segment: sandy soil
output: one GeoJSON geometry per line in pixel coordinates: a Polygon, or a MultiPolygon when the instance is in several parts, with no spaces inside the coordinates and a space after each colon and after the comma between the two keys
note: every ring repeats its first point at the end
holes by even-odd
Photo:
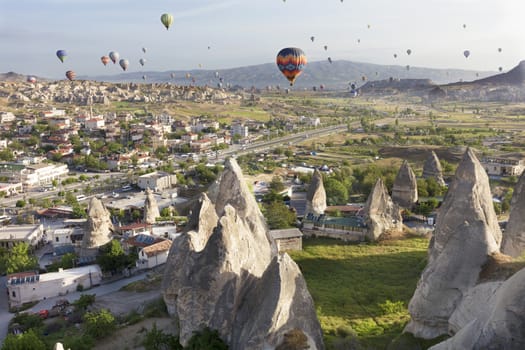
{"type": "Polygon", "coordinates": [[[113,315],[124,315],[129,313],[134,310],[142,314],[145,305],[161,297],[160,289],[144,292],[134,292],[120,291],[99,297],[97,296],[93,306],[97,309],[104,308],[110,310],[113,315]]]}

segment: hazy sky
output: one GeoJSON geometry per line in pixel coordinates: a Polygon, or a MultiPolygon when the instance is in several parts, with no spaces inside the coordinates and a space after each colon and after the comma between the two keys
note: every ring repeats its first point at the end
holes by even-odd
{"type": "Polygon", "coordinates": [[[293,46],[302,48],[310,61],[325,60],[330,56],[334,60],[349,60],[382,64],[393,64],[442,68],[452,68],[496,71],[500,66],[507,71],[525,57],[525,0],[343,0],[260,0],[0,0],[0,72],[13,72],[62,79],[67,70],[72,69],[79,75],[108,75],[122,72],[120,67],[111,63],[104,67],[99,58],[113,50],[130,61],[129,71],[157,71],[197,69],[201,63],[203,69],[217,69],[274,62],[276,54],[282,47],[293,46]],[[167,31],[160,22],[160,15],[166,12],[173,14],[175,23],[167,31]],[[55,55],[58,49],[64,49],[69,53],[66,61],[62,64],[55,55]],[[467,48],[472,55],[467,59],[462,54],[467,48]],[[139,63],[140,57],[148,60],[143,68],[139,63]],[[409,47],[413,51],[409,57],[405,52],[409,47]],[[141,47],[147,47],[147,52],[143,55],[141,47]],[[315,36],[315,42],[310,41],[311,36],[315,36]]]}

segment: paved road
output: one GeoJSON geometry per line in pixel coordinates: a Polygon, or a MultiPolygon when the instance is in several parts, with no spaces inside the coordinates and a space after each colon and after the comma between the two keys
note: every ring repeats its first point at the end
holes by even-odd
{"type": "MultiPolygon", "coordinates": [[[[71,302],[78,300],[81,294],[95,294],[98,296],[106,295],[117,291],[124,286],[132,282],[146,278],[146,273],[143,272],[139,274],[128,278],[126,278],[110,283],[101,285],[97,287],[81,292],[73,292],[63,296],[50,298],[41,301],[33,307],[24,312],[28,312],[33,313],[43,309],[49,309],[56,304],[57,299],[66,299],[71,302]]],[[[7,294],[6,287],[6,277],[2,276],[0,279],[0,343],[2,343],[6,336],[9,323],[14,315],[8,312],[7,294]]]]}

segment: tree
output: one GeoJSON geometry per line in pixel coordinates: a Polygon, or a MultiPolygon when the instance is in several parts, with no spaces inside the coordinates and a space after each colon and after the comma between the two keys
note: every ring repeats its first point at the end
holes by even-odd
{"type": "Polygon", "coordinates": [[[329,177],[324,180],[324,185],[328,204],[331,205],[346,204],[348,200],[348,191],[346,187],[339,181],[331,177],[329,177]]]}
{"type": "Polygon", "coordinates": [[[268,225],[270,229],[280,229],[293,227],[296,220],[296,214],[292,211],[281,201],[273,201],[273,202],[266,204],[264,208],[264,212],[268,225]]]}
{"type": "Polygon", "coordinates": [[[273,177],[269,185],[270,190],[274,192],[280,193],[281,192],[285,189],[285,187],[280,176],[273,176],[273,177]]]}
{"type": "Polygon", "coordinates": [[[86,333],[96,339],[105,337],[112,333],[116,328],[116,322],[114,316],[106,309],[102,309],[95,312],[87,312],[84,316],[84,324],[86,333]]]}
{"type": "Polygon", "coordinates": [[[31,329],[26,332],[21,334],[16,335],[12,334],[8,334],[4,341],[1,350],[25,350],[29,349],[34,350],[46,350],[46,346],[44,342],[40,340],[34,331],[31,329]]]}
{"type": "Polygon", "coordinates": [[[178,337],[172,335],[166,334],[161,330],[157,330],[157,326],[155,321],[151,330],[147,332],[142,344],[146,350],[183,350],[183,347],[180,345],[178,337]]]}
{"type": "Polygon", "coordinates": [[[5,272],[8,274],[30,270],[34,270],[38,268],[38,261],[36,257],[29,252],[29,245],[24,242],[20,242],[11,248],[11,249],[7,254],[0,257],[0,259],[4,260],[0,265],[5,266],[5,272]]]}
{"type": "Polygon", "coordinates": [[[100,266],[103,271],[120,271],[130,265],[134,264],[135,262],[133,258],[126,255],[119,241],[117,240],[112,240],[112,241],[100,248],[100,253],[97,258],[97,262],[100,266]]]}
{"type": "Polygon", "coordinates": [[[21,199],[19,200],[17,200],[15,205],[16,205],[17,208],[24,208],[26,205],[27,204],[25,200],[21,199]]]}
{"type": "Polygon", "coordinates": [[[96,295],[94,294],[81,294],[80,298],[74,302],[74,306],[75,305],[77,309],[83,310],[87,310],[87,308],[95,302],[96,295]]]}

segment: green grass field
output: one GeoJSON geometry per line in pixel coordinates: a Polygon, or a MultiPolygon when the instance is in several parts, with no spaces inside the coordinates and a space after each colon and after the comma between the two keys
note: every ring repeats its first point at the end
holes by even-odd
{"type": "Polygon", "coordinates": [[[325,338],[327,349],[331,349],[342,333],[348,334],[349,326],[354,331],[357,339],[364,349],[385,349],[392,340],[399,335],[409,319],[407,305],[415,290],[417,282],[426,262],[428,239],[419,238],[409,238],[364,245],[353,245],[330,239],[305,239],[303,243],[303,251],[290,254],[303,271],[310,293],[314,300],[325,338]]]}

